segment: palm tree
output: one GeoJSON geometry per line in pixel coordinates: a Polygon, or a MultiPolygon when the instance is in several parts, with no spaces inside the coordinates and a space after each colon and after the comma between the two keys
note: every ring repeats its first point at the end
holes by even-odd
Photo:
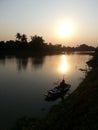
{"type": "Polygon", "coordinates": [[[20,42],[21,41],[21,37],[22,37],[20,33],[17,33],[16,36],[16,40],[17,38],[20,42]]]}
{"type": "Polygon", "coordinates": [[[21,37],[21,41],[26,43],[27,42],[27,38],[26,34],[23,34],[21,37]]]}

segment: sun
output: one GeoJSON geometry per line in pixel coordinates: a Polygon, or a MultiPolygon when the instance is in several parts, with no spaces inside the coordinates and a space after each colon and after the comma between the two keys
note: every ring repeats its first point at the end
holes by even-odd
{"type": "Polygon", "coordinates": [[[72,35],[73,29],[72,23],[68,22],[63,22],[59,24],[56,31],[57,31],[58,36],[62,38],[64,38],[68,37],[72,35]]]}

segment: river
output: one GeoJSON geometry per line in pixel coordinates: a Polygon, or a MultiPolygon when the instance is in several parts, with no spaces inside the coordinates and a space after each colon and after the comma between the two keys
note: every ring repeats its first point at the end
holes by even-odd
{"type": "Polygon", "coordinates": [[[0,129],[4,129],[5,130],[9,128],[14,124],[17,119],[23,116],[36,117],[42,118],[43,117],[47,114],[49,110],[54,104],[58,103],[62,99],[58,99],[55,101],[47,102],[44,95],[46,92],[52,88],[61,81],[63,77],[67,83],[71,84],[71,89],[70,87],[69,93],[72,93],[77,87],[81,81],[82,81],[86,74],[82,71],[79,70],[84,69],[89,69],[86,63],[92,56],[91,56],[87,54],[83,55],[79,54],[61,54],[59,55],[38,56],[30,57],[18,57],[4,56],[0,57],[0,129]]]}

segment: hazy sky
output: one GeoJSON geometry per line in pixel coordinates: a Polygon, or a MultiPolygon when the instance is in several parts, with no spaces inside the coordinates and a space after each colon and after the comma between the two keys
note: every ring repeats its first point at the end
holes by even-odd
{"type": "Polygon", "coordinates": [[[32,35],[32,36],[36,34],[40,36],[43,36],[43,38],[47,43],[51,42],[54,44],[58,43],[68,45],[76,46],[76,45],[84,43],[95,46],[98,46],[98,0],[0,0],[0,41],[3,40],[15,40],[15,36],[18,32],[22,34],[24,33],[28,36],[28,40],[30,40],[30,36],[32,35]],[[62,38],[58,35],[57,34],[57,29],[59,25],[63,23],[61,22],[65,22],[68,21],[72,24],[72,32],[68,37],[62,38]]]}

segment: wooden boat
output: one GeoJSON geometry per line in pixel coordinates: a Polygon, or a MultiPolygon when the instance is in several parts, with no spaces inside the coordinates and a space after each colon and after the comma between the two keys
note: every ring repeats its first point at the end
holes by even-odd
{"type": "Polygon", "coordinates": [[[48,91],[47,92],[45,95],[45,99],[46,101],[55,100],[60,97],[63,97],[67,92],[71,86],[70,84],[66,84],[64,78],[59,85],[48,91]]]}

